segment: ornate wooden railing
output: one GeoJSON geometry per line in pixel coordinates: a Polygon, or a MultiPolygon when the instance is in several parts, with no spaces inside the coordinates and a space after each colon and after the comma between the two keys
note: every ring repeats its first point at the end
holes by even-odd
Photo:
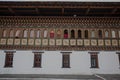
{"type": "Polygon", "coordinates": [[[19,38],[21,39],[17,38],[18,39],[14,38],[1,38],[0,41],[0,49],[21,49],[19,50],[26,49],[33,49],[48,50],[120,50],[120,39],[115,38],[113,39],[44,39],[36,38],[38,39],[30,38],[19,38]]]}

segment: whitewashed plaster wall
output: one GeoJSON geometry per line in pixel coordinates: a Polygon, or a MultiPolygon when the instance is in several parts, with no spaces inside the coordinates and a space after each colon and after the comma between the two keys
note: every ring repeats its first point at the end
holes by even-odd
{"type": "Polygon", "coordinates": [[[73,53],[70,54],[70,68],[62,68],[62,55],[61,51],[44,51],[44,53],[42,53],[42,68],[35,68],[33,67],[34,59],[34,53],[31,51],[16,51],[16,53],[14,53],[13,62],[13,67],[11,68],[4,68],[5,60],[5,55],[4,51],[1,50],[0,53],[0,74],[72,74],[76,75],[93,74],[120,74],[120,72],[118,56],[115,51],[96,51],[99,52],[98,57],[99,64],[99,68],[90,68],[90,53],[87,52],[93,52],[91,51],[69,51],[73,53]]]}

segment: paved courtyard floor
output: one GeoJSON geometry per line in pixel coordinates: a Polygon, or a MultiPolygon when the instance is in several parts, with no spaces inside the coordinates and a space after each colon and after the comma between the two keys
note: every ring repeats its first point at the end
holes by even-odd
{"type": "Polygon", "coordinates": [[[89,75],[46,75],[32,74],[27,74],[29,75],[25,74],[26,75],[22,74],[3,74],[1,75],[0,76],[0,80],[120,80],[120,74],[115,74],[117,75],[113,74],[115,75],[111,74],[105,74],[107,75],[103,74],[89,75]]]}
{"type": "Polygon", "coordinates": [[[42,79],[0,79],[1,80],[101,80],[99,79],[44,79],[40,78],[42,79]]]}

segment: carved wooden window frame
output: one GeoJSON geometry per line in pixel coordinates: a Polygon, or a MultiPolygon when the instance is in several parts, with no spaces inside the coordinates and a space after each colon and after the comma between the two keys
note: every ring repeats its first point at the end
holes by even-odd
{"type": "Polygon", "coordinates": [[[117,52],[119,64],[119,68],[120,66],[120,52],[117,52]]]}
{"type": "Polygon", "coordinates": [[[46,38],[48,37],[48,32],[46,28],[43,33],[43,37],[46,38]]]}
{"type": "Polygon", "coordinates": [[[7,37],[7,30],[5,28],[2,33],[2,37],[7,37]]]}
{"type": "Polygon", "coordinates": [[[50,38],[54,38],[55,37],[55,33],[53,29],[51,30],[50,31],[50,38]]]}
{"type": "Polygon", "coordinates": [[[89,68],[99,68],[98,56],[98,52],[89,52],[90,54],[90,59],[91,67],[89,68]]]}
{"type": "Polygon", "coordinates": [[[62,32],[59,28],[57,31],[57,36],[55,37],[60,38],[61,38],[61,34],[62,32]]]}
{"type": "Polygon", "coordinates": [[[71,31],[71,39],[75,39],[75,30],[73,28],[71,31]]]}
{"type": "Polygon", "coordinates": [[[109,38],[109,31],[107,30],[105,30],[105,38],[109,38]]]}
{"type": "Polygon", "coordinates": [[[79,39],[82,38],[82,32],[79,28],[78,33],[78,37],[79,39]]]}
{"type": "Polygon", "coordinates": [[[120,64],[120,52],[118,55],[119,61],[119,66],[120,64]]]}
{"type": "Polygon", "coordinates": [[[113,30],[111,31],[112,37],[112,38],[116,38],[116,34],[115,30],[113,30]]]}
{"type": "Polygon", "coordinates": [[[98,38],[102,38],[103,37],[102,30],[98,30],[98,38]]]}
{"type": "Polygon", "coordinates": [[[84,33],[84,38],[87,39],[88,39],[88,30],[85,30],[84,33]]]}
{"type": "Polygon", "coordinates": [[[31,29],[30,32],[30,36],[29,34],[30,38],[34,38],[35,36],[35,30],[31,29]]]}
{"type": "Polygon", "coordinates": [[[7,68],[12,68],[13,67],[13,63],[14,51],[5,51],[6,55],[5,56],[5,63],[4,67],[7,68]]]}
{"type": "Polygon", "coordinates": [[[95,30],[92,30],[91,33],[91,38],[95,38],[95,30]]]}
{"type": "Polygon", "coordinates": [[[41,38],[41,30],[36,30],[36,38],[41,38]]]}
{"type": "Polygon", "coordinates": [[[34,60],[33,67],[36,68],[41,68],[42,66],[42,53],[45,53],[43,52],[33,52],[34,54],[34,60]]]}
{"type": "Polygon", "coordinates": [[[64,31],[64,39],[68,39],[68,34],[69,36],[68,31],[66,28],[64,31]]]}
{"type": "Polygon", "coordinates": [[[9,37],[14,37],[14,30],[12,28],[10,31],[9,37]]]}
{"type": "Polygon", "coordinates": [[[62,54],[62,68],[70,68],[70,53],[72,52],[61,52],[62,54]]]}
{"type": "Polygon", "coordinates": [[[119,37],[118,35],[119,39],[120,37],[120,29],[118,32],[119,37]]]}
{"type": "Polygon", "coordinates": [[[23,38],[27,38],[28,36],[28,30],[24,29],[26,30],[23,30],[23,38]]]}
{"type": "Polygon", "coordinates": [[[17,30],[15,33],[15,38],[20,38],[21,32],[21,30],[17,30]]]}

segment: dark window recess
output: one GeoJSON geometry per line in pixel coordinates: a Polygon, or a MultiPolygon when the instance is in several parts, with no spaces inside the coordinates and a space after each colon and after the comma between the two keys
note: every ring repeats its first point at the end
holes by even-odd
{"type": "Polygon", "coordinates": [[[118,54],[119,62],[119,66],[120,64],[120,54],[118,54]]]}
{"type": "Polygon", "coordinates": [[[62,64],[63,62],[62,67],[65,68],[70,68],[70,55],[68,54],[63,54],[63,58],[62,61],[63,59],[62,64]]]}
{"type": "Polygon", "coordinates": [[[74,30],[71,30],[71,38],[75,38],[75,34],[74,30]]]}
{"type": "Polygon", "coordinates": [[[51,31],[50,34],[50,38],[54,38],[54,31],[51,31]]]}
{"type": "Polygon", "coordinates": [[[98,68],[98,55],[93,53],[92,55],[91,53],[91,68],[98,68]]]}
{"type": "Polygon", "coordinates": [[[68,30],[64,30],[64,38],[67,39],[68,37],[68,30]]]}
{"type": "Polygon", "coordinates": [[[81,30],[78,30],[78,38],[82,38],[81,37],[82,33],[81,35],[81,30]]]}
{"type": "Polygon", "coordinates": [[[41,54],[37,53],[34,53],[34,67],[41,67],[41,54]]]}
{"type": "Polygon", "coordinates": [[[87,40],[88,36],[88,30],[85,30],[85,37],[87,40]]]}
{"type": "Polygon", "coordinates": [[[11,52],[7,52],[6,54],[5,63],[5,67],[13,67],[13,53],[11,52]]]}
{"type": "Polygon", "coordinates": [[[100,29],[98,33],[99,38],[102,38],[102,31],[100,29]]]}

